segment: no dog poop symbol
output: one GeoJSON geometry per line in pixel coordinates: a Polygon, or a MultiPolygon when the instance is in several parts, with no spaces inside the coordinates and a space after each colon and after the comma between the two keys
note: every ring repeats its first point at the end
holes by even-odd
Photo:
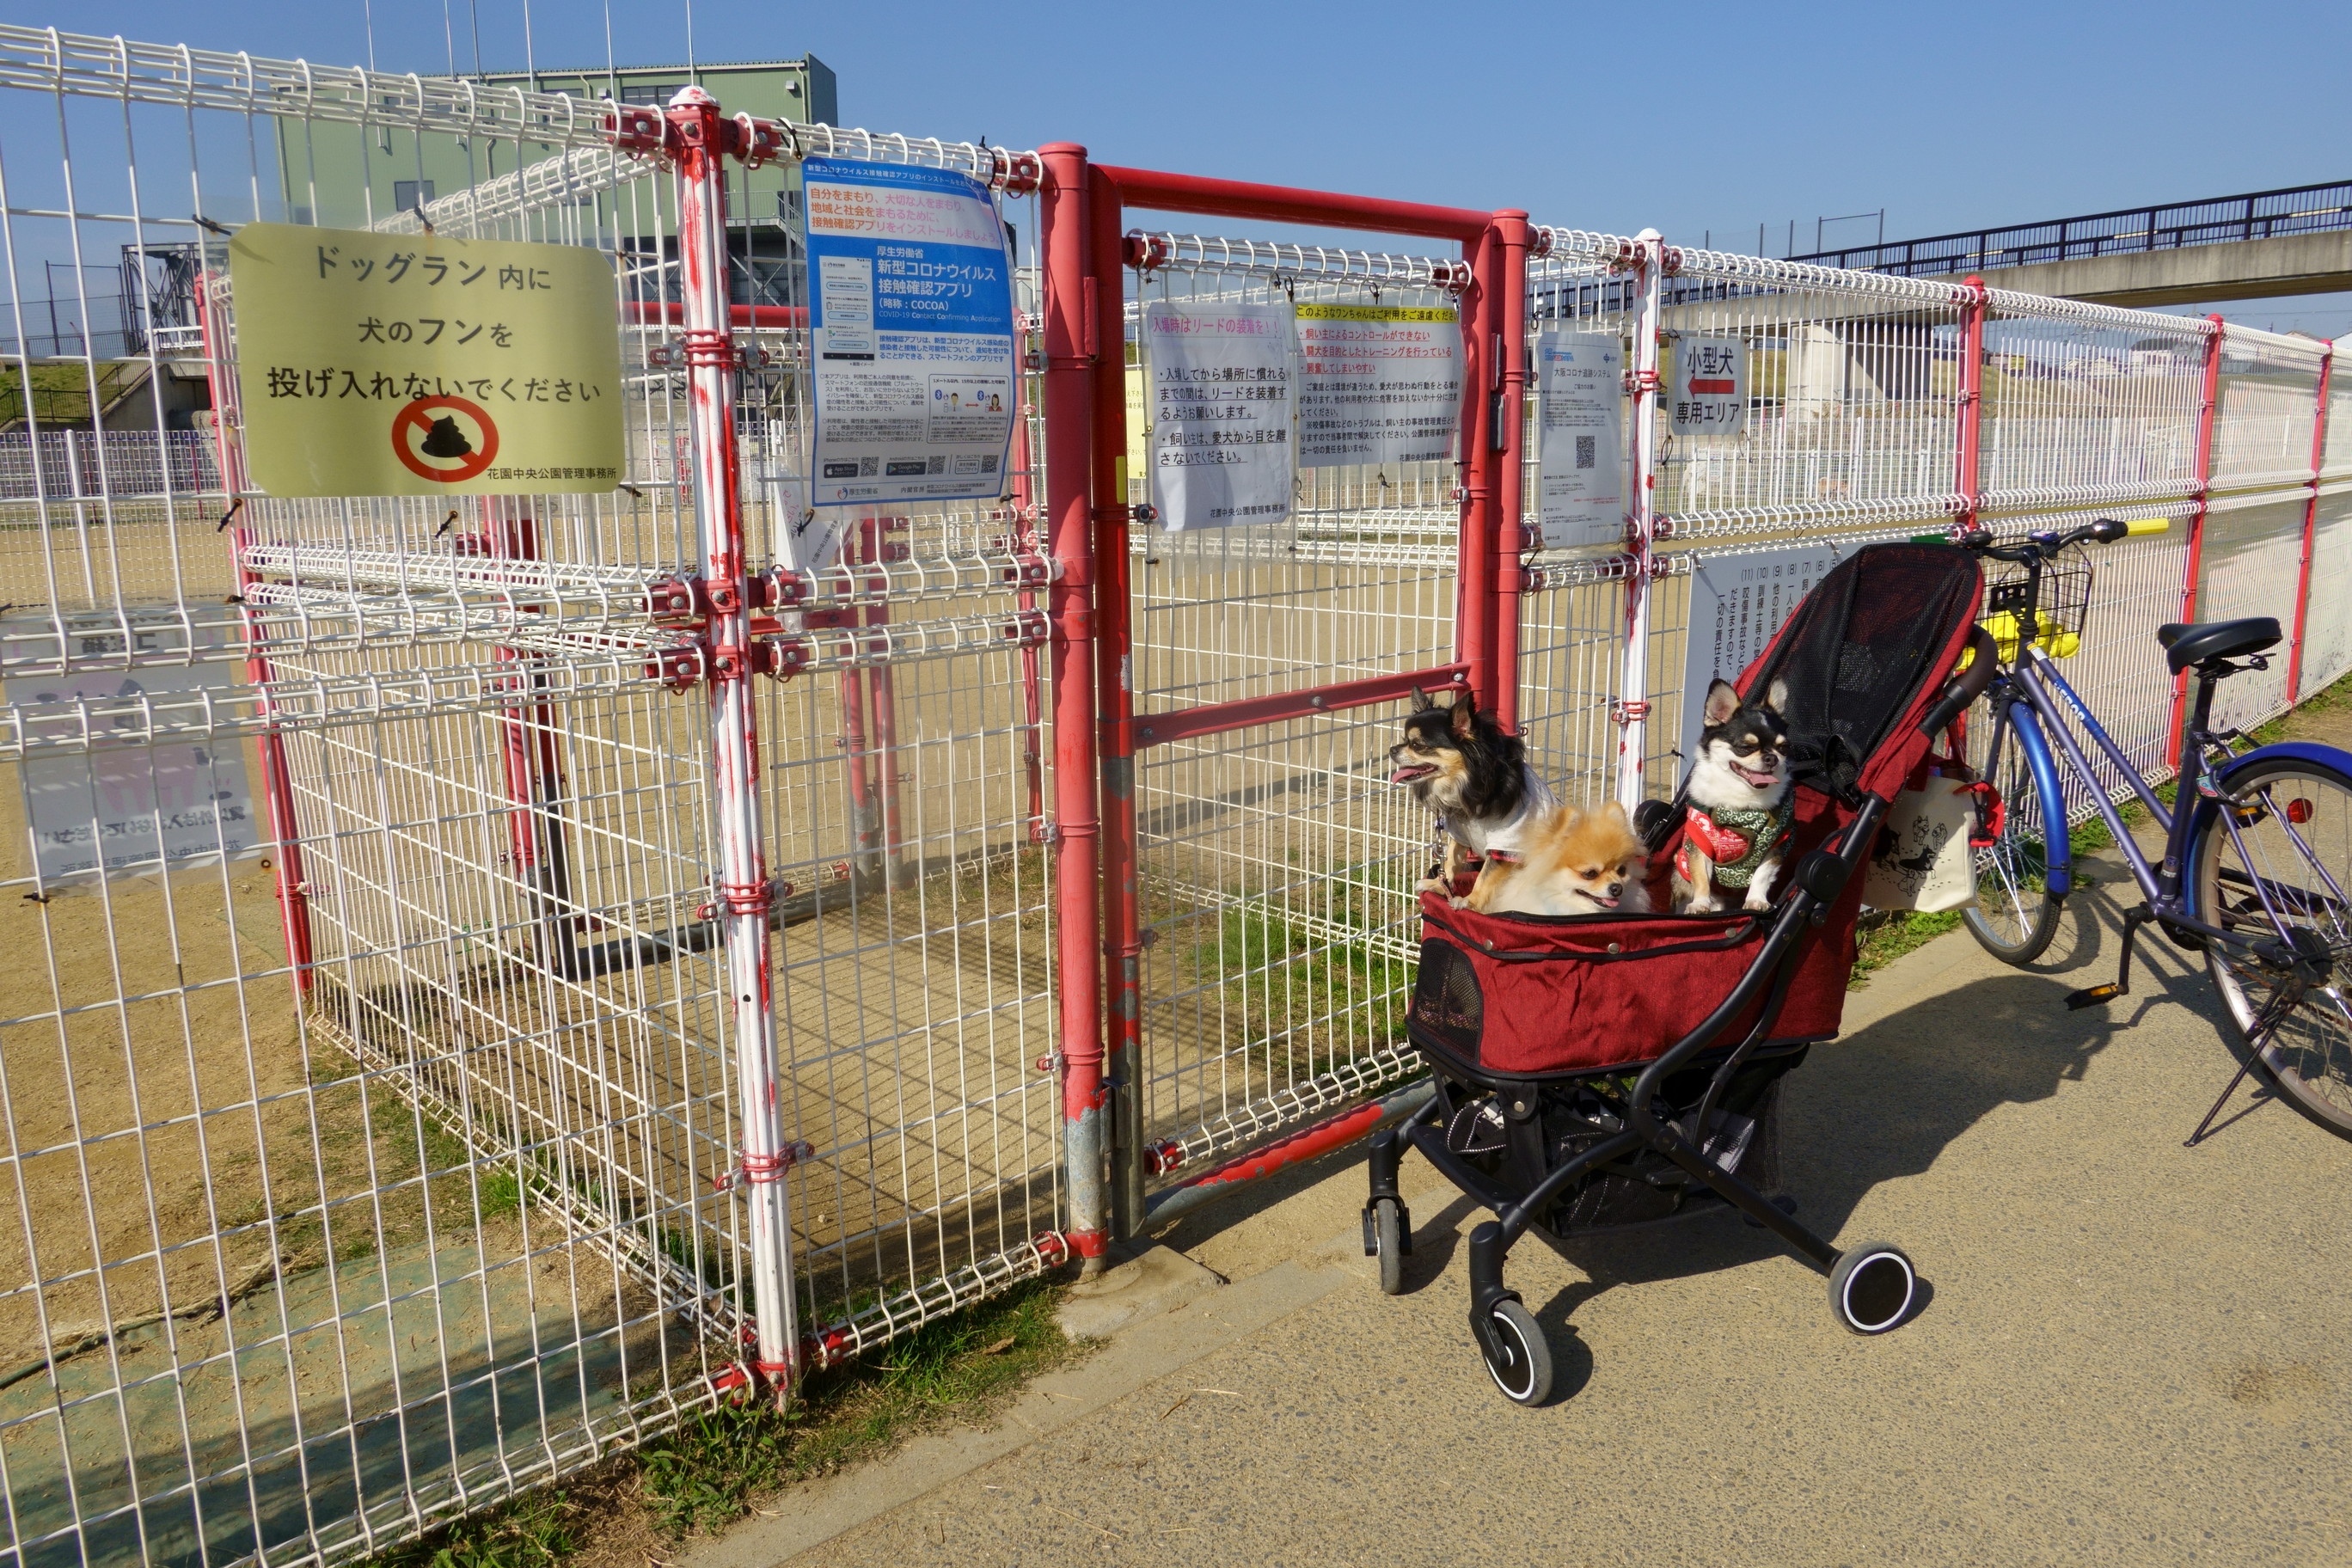
{"type": "Polygon", "coordinates": [[[394,447],[403,464],[418,477],[439,483],[458,483],[474,479],[488,469],[498,453],[499,435],[495,425],[481,405],[463,397],[443,395],[420,398],[404,406],[394,418],[391,434],[394,447]]]}

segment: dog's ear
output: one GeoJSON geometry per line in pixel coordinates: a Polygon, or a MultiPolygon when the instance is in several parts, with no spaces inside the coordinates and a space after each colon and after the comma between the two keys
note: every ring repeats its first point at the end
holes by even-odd
{"type": "Polygon", "coordinates": [[[1739,706],[1739,697],[1736,689],[1728,682],[1718,678],[1711,682],[1705,700],[1702,715],[1704,724],[1710,727],[1722,725],[1731,718],[1739,706]]]}
{"type": "Polygon", "coordinates": [[[1785,679],[1776,677],[1770,684],[1766,694],[1766,703],[1774,712],[1786,715],[1789,698],[1789,688],[1785,679]]]}
{"type": "Polygon", "coordinates": [[[1476,714],[1475,697],[1470,689],[1465,688],[1457,697],[1451,709],[1451,731],[1457,739],[1468,739],[1474,731],[1476,714]]]}
{"type": "Polygon", "coordinates": [[[1431,710],[1434,706],[1433,702],[1423,689],[1416,685],[1411,688],[1412,711],[1417,714],[1431,710]]]}
{"type": "Polygon", "coordinates": [[[1612,799],[1602,809],[1601,815],[1612,818],[1628,832],[1632,832],[1631,822],[1622,803],[1612,799]]]}

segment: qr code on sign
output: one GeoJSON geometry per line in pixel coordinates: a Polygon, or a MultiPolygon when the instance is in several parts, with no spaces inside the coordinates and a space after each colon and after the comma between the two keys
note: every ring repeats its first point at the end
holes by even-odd
{"type": "Polygon", "coordinates": [[[1575,438],[1576,444],[1575,467],[1579,469],[1590,469],[1596,468],[1597,455],[1597,437],[1593,436],[1580,436],[1575,438]]]}

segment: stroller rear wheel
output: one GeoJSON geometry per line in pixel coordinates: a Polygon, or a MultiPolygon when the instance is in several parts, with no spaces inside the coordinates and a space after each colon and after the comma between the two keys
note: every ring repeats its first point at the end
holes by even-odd
{"type": "Polygon", "coordinates": [[[1505,1396],[1524,1406],[1540,1405],[1549,1394],[1554,1373],[1547,1340],[1532,1315],[1516,1297],[1506,1297],[1494,1304],[1485,1331],[1476,1337],[1490,1374],[1505,1396]]]}
{"type": "Polygon", "coordinates": [[[1910,1310],[1916,1292],[1916,1275],[1905,1253],[1888,1244],[1866,1243],[1844,1250],[1830,1273],[1829,1290],[1833,1311],[1843,1325],[1856,1333],[1873,1335],[1885,1332],[1900,1325],[1910,1310]]]}

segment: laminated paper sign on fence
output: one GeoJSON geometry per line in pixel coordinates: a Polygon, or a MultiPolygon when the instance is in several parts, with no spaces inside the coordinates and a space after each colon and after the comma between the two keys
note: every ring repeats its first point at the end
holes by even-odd
{"type": "Polygon", "coordinates": [[[1676,436],[1737,436],[1744,429],[1749,390],[1747,342],[1742,338],[1683,334],[1675,341],[1669,405],[1672,433],[1676,436]]]}
{"type": "Polygon", "coordinates": [[[1678,742],[1685,769],[1698,754],[1704,693],[1712,679],[1733,680],[1762,652],[1803,595],[1836,564],[1847,549],[1832,541],[1700,559],[1692,574],[1685,663],[1682,731],[1678,742]]]}
{"type": "Polygon", "coordinates": [[[1544,546],[1553,548],[1623,542],[1627,517],[1622,485],[1622,408],[1624,354],[1617,334],[1547,331],[1539,339],[1541,418],[1538,429],[1539,526],[1544,546]]]}
{"type": "Polygon", "coordinates": [[[909,500],[995,500],[1003,494],[1015,402],[1011,270],[1003,226],[986,184],[950,170],[812,157],[803,161],[805,238],[811,282],[815,434],[811,502],[817,506],[856,506],[909,500]]]}
{"type": "Polygon", "coordinates": [[[1299,363],[1297,466],[1318,467],[1451,459],[1459,422],[1462,379],[1458,312],[1450,307],[1307,303],[1296,307],[1299,363]]]}
{"type": "Polygon", "coordinates": [[[372,233],[257,223],[239,229],[229,246],[245,445],[253,482],[270,496],[604,493],[614,489],[623,468],[623,396],[614,283],[609,258],[591,247],[372,233]]]}
{"type": "MultiPolygon", "coordinates": [[[[220,854],[234,858],[260,852],[260,839],[239,742],[110,742],[95,736],[89,752],[26,758],[16,768],[38,879],[47,885],[195,864],[220,854]]],[[[86,700],[117,702],[125,697],[177,695],[209,690],[226,696],[236,681],[236,667],[227,662],[200,662],[13,678],[5,682],[5,700],[27,710],[86,700]]],[[[124,651],[123,632],[97,631],[70,635],[75,657],[121,658],[124,651]]],[[[159,640],[174,634],[135,632],[142,653],[173,652],[159,640]]],[[[199,630],[197,647],[221,646],[220,633],[199,630]]]]}
{"type": "Polygon", "coordinates": [[[1285,305],[1195,305],[1157,302],[1146,307],[1142,322],[1152,394],[1152,468],[1155,502],[1169,531],[1278,522],[1290,516],[1293,498],[1293,353],[1291,310],[1285,305]]]}

